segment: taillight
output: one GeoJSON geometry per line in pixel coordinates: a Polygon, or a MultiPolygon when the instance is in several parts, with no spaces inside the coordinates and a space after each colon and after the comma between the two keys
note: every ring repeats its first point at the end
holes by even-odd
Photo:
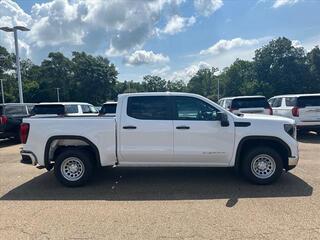
{"type": "Polygon", "coordinates": [[[20,128],[20,139],[23,145],[24,144],[27,142],[29,131],[29,123],[21,123],[20,128]]]}
{"type": "Polygon", "coordinates": [[[273,115],[273,111],[271,107],[269,107],[269,115],[273,115]]]}
{"type": "Polygon", "coordinates": [[[292,115],[295,117],[299,117],[299,108],[297,107],[293,107],[292,110],[292,115]]]}
{"type": "Polygon", "coordinates": [[[4,125],[7,124],[8,120],[9,119],[5,116],[0,116],[0,125],[4,125]]]}

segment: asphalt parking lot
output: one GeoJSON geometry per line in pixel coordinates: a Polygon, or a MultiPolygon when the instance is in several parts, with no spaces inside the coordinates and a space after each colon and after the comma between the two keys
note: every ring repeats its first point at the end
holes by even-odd
{"type": "Polygon", "coordinates": [[[20,163],[19,146],[9,141],[0,141],[0,239],[320,239],[320,136],[309,134],[300,138],[300,161],[298,167],[289,173],[284,174],[277,183],[267,186],[257,186],[246,182],[235,175],[232,169],[178,168],[154,168],[148,169],[140,168],[104,169],[100,171],[89,185],[81,188],[67,188],[62,186],[55,180],[53,173],[20,163]]]}

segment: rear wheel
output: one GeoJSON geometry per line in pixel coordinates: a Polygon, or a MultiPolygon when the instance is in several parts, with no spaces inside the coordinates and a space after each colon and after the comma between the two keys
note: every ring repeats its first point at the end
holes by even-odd
{"type": "Polygon", "coordinates": [[[70,187],[74,187],[81,186],[87,183],[90,179],[92,175],[93,169],[93,164],[92,160],[90,156],[86,151],[79,149],[69,149],[64,151],[59,154],[55,161],[54,170],[55,175],[58,180],[64,185],[70,187]]]}
{"type": "Polygon", "coordinates": [[[273,149],[268,147],[257,147],[257,148],[250,150],[246,153],[242,162],[242,172],[245,178],[254,183],[259,184],[269,184],[273,182],[278,179],[281,175],[283,170],[283,163],[280,154],[273,149]]]}

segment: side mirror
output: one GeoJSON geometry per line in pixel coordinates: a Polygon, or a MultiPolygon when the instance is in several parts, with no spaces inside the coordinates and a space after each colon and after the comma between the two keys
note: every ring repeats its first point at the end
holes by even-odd
{"type": "Polygon", "coordinates": [[[218,120],[220,120],[222,128],[223,127],[227,127],[231,124],[229,124],[228,115],[226,113],[222,112],[218,112],[217,115],[218,120]]]}

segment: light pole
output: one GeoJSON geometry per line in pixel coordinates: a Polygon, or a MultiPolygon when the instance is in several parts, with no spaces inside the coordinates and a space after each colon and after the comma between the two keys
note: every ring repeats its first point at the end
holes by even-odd
{"type": "Polygon", "coordinates": [[[60,101],[60,96],[59,92],[60,88],[56,88],[57,95],[57,99],[59,103],[60,101]]]}
{"type": "Polygon", "coordinates": [[[4,92],[3,83],[3,79],[0,79],[1,85],[1,89],[2,101],[3,105],[5,103],[4,92]]]}
{"type": "Polygon", "coordinates": [[[219,101],[220,95],[220,80],[218,76],[217,87],[217,98],[219,101]]]}
{"type": "Polygon", "coordinates": [[[13,32],[14,34],[15,47],[16,57],[16,72],[18,80],[19,94],[20,103],[23,103],[23,93],[21,77],[20,64],[19,52],[18,41],[18,36],[17,34],[18,30],[23,31],[29,31],[31,30],[23,26],[15,26],[11,28],[9,27],[0,27],[0,30],[2,30],[6,32],[13,32]]]}

